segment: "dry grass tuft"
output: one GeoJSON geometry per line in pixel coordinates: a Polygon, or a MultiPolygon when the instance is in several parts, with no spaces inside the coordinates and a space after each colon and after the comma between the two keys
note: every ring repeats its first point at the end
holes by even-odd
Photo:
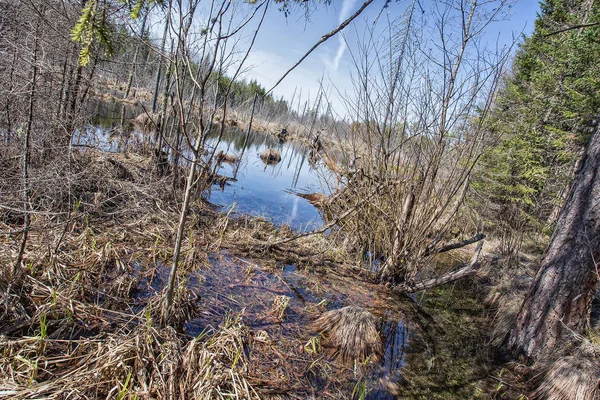
{"type": "Polygon", "coordinates": [[[299,197],[306,199],[309,203],[318,208],[321,209],[327,205],[329,200],[329,198],[325,195],[321,193],[293,193],[295,194],[299,197]]]}
{"type": "Polygon", "coordinates": [[[229,154],[225,153],[221,150],[217,153],[216,157],[217,163],[222,164],[220,163],[225,163],[234,164],[240,161],[240,158],[234,155],[229,154]]]}
{"type": "Polygon", "coordinates": [[[245,378],[248,374],[247,360],[245,354],[250,331],[236,318],[227,320],[224,326],[213,336],[201,340],[191,340],[186,344],[173,328],[155,328],[149,324],[139,325],[132,331],[102,334],[88,338],[69,340],[50,339],[40,335],[12,340],[0,335],[0,350],[4,356],[0,359],[0,397],[21,398],[30,398],[34,397],[95,399],[100,398],[193,398],[198,399],[231,398],[255,399],[259,397],[245,378]]]}
{"type": "MultiPolygon", "coordinates": [[[[166,322],[178,329],[183,329],[185,323],[198,315],[198,309],[197,304],[199,300],[197,295],[185,286],[185,282],[182,278],[178,287],[174,290],[171,309],[166,322]]],[[[144,314],[149,317],[157,321],[161,321],[166,292],[166,288],[151,297],[146,305],[144,314]]]]}
{"type": "Polygon", "coordinates": [[[260,157],[263,162],[268,165],[274,165],[280,162],[281,160],[281,156],[280,152],[276,149],[268,149],[261,153],[260,157]]]}
{"type": "Polygon", "coordinates": [[[323,314],[313,323],[312,328],[316,331],[320,332],[324,335],[324,339],[323,345],[334,349],[334,355],[339,357],[344,362],[350,362],[354,360],[363,361],[369,358],[373,361],[380,359],[382,355],[382,339],[377,329],[376,318],[368,311],[356,306],[349,306],[336,310],[328,311],[323,314]]]}
{"type": "Polygon", "coordinates": [[[275,317],[277,321],[282,321],[286,314],[286,309],[289,307],[290,297],[283,295],[274,297],[272,308],[272,312],[275,317]]]}
{"type": "Polygon", "coordinates": [[[248,328],[242,324],[239,317],[228,318],[218,332],[208,340],[201,343],[195,340],[191,341],[186,347],[183,357],[182,369],[186,372],[183,381],[188,383],[186,393],[186,398],[204,399],[229,398],[258,399],[258,394],[246,379],[248,372],[247,348],[250,335],[248,328]]]}
{"type": "Polygon", "coordinates": [[[133,126],[137,129],[144,133],[150,133],[156,129],[158,119],[158,115],[144,112],[135,118],[130,121],[133,126]]]}
{"type": "Polygon", "coordinates": [[[537,377],[538,384],[535,390],[532,394],[531,399],[558,400],[592,400],[600,398],[600,392],[599,388],[600,380],[600,366],[596,360],[590,357],[574,356],[562,357],[555,361],[537,377]]]}

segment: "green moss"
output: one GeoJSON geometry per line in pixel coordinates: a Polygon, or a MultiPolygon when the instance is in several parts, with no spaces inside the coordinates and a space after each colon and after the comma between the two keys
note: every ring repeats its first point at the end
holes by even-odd
{"type": "Polygon", "coordinates": [[[416,328],[419,332],[411,338],[411,342],[407,349],[407,365],[403,371],[404,382],[400,392],[400,398],[429,399],[466,399],[489,398],[490,384],[488,376],[493,372],[493,355],[487,343],[488,336],[485,327],[485,310],[474,295],[464,288],[450,286],[431,291],[424,296],[421,302],[422,308],[433,316],[438,325],[434,328],[428,328],[424,331],[416,328]],[[429,336],[430,340],[425,339],[429,336]]]}

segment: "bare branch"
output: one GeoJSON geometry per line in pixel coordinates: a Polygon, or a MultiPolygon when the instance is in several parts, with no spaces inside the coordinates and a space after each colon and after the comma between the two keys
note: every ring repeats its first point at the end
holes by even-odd
{"type": "Polygon", "coordinates": [[[425,281],[414,283],[405,283],[392,287],[392,290],[407,293],[412,293],[436,287],[462,279],[475,273],[480,266],[478,259],[484,242],[482,239],[479,243],[473,254],[471,261],[466,265],[458,269],[439,277],[433,278],[425,281]]]}
{"type": "Polygon", "coordinates": [[[374,1],[372,0],[367,0],[355,13],[343,22],[336,28],[330,32],[321,37],[321,39],[303,56],[287,71],[284,74],[265,94],[265,96],[269,94],[286,78],[288,74],[292,71],[299,65],[319,46],[333,36],[342,30],[364,11],[364,9],[374,1]]]}
{"type": "Polygon", "coordinates": [[[437,254],[464,247],[471,244],[476,242],[481,241],[486,238],[486,235],[482,233],[478,233],[473,237],[462,241],[449,244],[437,249],[429,250],[428,248],[425,252],[424,256],[435,254],[437,254]]]}

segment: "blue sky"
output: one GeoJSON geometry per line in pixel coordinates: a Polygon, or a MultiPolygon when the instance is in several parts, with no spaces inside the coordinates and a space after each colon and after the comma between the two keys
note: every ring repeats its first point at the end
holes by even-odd
{"type": "MultiPolygon", "coordinates": [[[[300,8],[286,18],[276,4],[272,4],[247,63],[252,68],[243,75],[247,79],[255,79],[268,89],[309,49],[326,33],[337,27],[339,23],[352,14],[362,5],[362,0],[333,0],[331,5],[311,5],[312,9],[308,18],[300,8]]],[[[357,40],[378,15],[380,23],[388,18],[392,20],[403,12],[409,1],[392,1],[387,9],[382,10],[385,0],[375,0],[354,23],[344,30],[344,35],[331,38],[316,50],[273,91],[274,95],[290,100],[296,90],[296,106],[298,102],[298,93],[302,90],[302,102],[310,98],[313,102],[319,90],[319,79],[330,95],[329,99],[336,110],[343,114],[340,97],[352,91],[351,75],[352,67],[350,52],[357,40]]],[[[505,18],[488,27],[484,32],[483,40],[493,46],[498,42],[501,46],[511,43],[513,38],[521,33],[530,34],[533,29],[535,17],[539,9],[538,0],[517,0],[511,6],[505,18]]],[[[429,13],[436,0],[423,0],[418,4],[424,14],[429,13]]]]}

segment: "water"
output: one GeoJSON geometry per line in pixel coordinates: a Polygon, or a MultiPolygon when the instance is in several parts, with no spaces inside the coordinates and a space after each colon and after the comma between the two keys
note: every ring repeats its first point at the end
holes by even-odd
{"type": "MultiPolygon", "coordinates": [[[[206,194],[207,199],[227,213],[231,207],[234,214],[245,214],[264,217],[279,226],[286,225],[297,231],[313,230],[323,223],[322,217],[318,210],[306,200],[289,192],[314,193],[329,193],[326,180],[331,180],[328,172],[321,162],[310,161],[310,148],[294,142],[281,143],[273,136],[252,131],[246,142],[246,133],[236,128],[227,128],[219,142],[217,132],[213,132],[206,141],[206,147],[209,153],[221,151],[237,157],[241,160],[236,164],[221,163],[216,171],[220,175],[236,179],[221,187],[214,185],[206,194]],[[277,149],[281,154],[281,162],[267,166],[260,158],[260,154],[267,149],[277,149]]],[[[96,148],[106,152],[117,152],[124,148],[124,140],[128,140],[130,145],[150,140],[148,136],[133,128],[131,132],[122,133],[120,126],[122,104],[99,102],[91,105],[90,113],[96,113],[90,124],[77,129],[73,137],[73,146],[96,148]]],[[[142,113],[143,109],[134,109],[126,107],[125,120],[127,121],[142,113]]]]}
{"type": "MultiPolygon", "coordinates": [[[[244,324],[256,334],[269,339],[268,343],[253,343],[250,347],[249,360],[253,369],[249,373],[261,377],[274,372],[269,362],[277,358],[281,359],[277,368],[282,376],[287,376],[298,385],[299,395],[309,387],[320,393],[332,384],[348,394],[357,382],[357,375],[352,369],[334,362],[326,356],[328,349],[322,349],[316,353],[310,352],[310,340],[318,335],[310,327],[311,322],[324,311],[333,310],[349,305],[359,306],[369,310],[378,319],[378,329],[381,334],[384,352],[381,361],[366,368],[359,367],[361,379],[366,383],[369,390],[368,399],[394,399],[386,388],[385,383],[398,383],[401,379],[400,372],[406,362],[405,346],[414,326],[405,319],[403,312],[404,304],[377,285],[331,274],[324,275],[298,270],[295,266],[287,264],[269,268],[258,264],[249,259],[235,256],[225,251],[208,255],[209,267],[189,272],[186,276],[186,285],[200,300],[198,304],[200,315],[186,322],[185,329],[190,336],[216,332],[228,316],[240,316],[244,324]],[[283,315],[278,315],[275,306],[277,299],[286,298],[288,303],[283,315]],[[323,375],[315,369],[318,362],[325,361],[328,372],[323,375]]],[[[134,263],[132,272],[141,278],[133,295],[137,302],[136,311],[140,311],[146,301],[163,289],[167,281],[169,267],[160,263],[154,268],[146,269],[139,263],[134,263]]]]}
{"type": "Polygon", "coordinates": [[[290,142],[281,144],[272,136],[254,132],[249,135],[246,149],[242,150],[246,134],[236,129],[227,131],[219,144],[216,137],[209,138],[207,146],[241,158],[238,164],[222,163],[217,172],[228,177],[235,177],[237,181],[231,182],[221,190],[215,185],[208,195],[209,201],[226,209],[233,206],[236,213],[265,217],[277,225],[285,224],[296,230],[311,230],[321,225],[323,221],[319,211],[306,200],[289,192],[292,191],[311,193],[327,193],[325,179],[327,172],[320,163],[311,163],[308,149],[298,144],[290,142]],[[260,159],[260,154],[270,148],[278,150],[281,154],[281,161],[274,165],[267,165],[260,159]]]}

